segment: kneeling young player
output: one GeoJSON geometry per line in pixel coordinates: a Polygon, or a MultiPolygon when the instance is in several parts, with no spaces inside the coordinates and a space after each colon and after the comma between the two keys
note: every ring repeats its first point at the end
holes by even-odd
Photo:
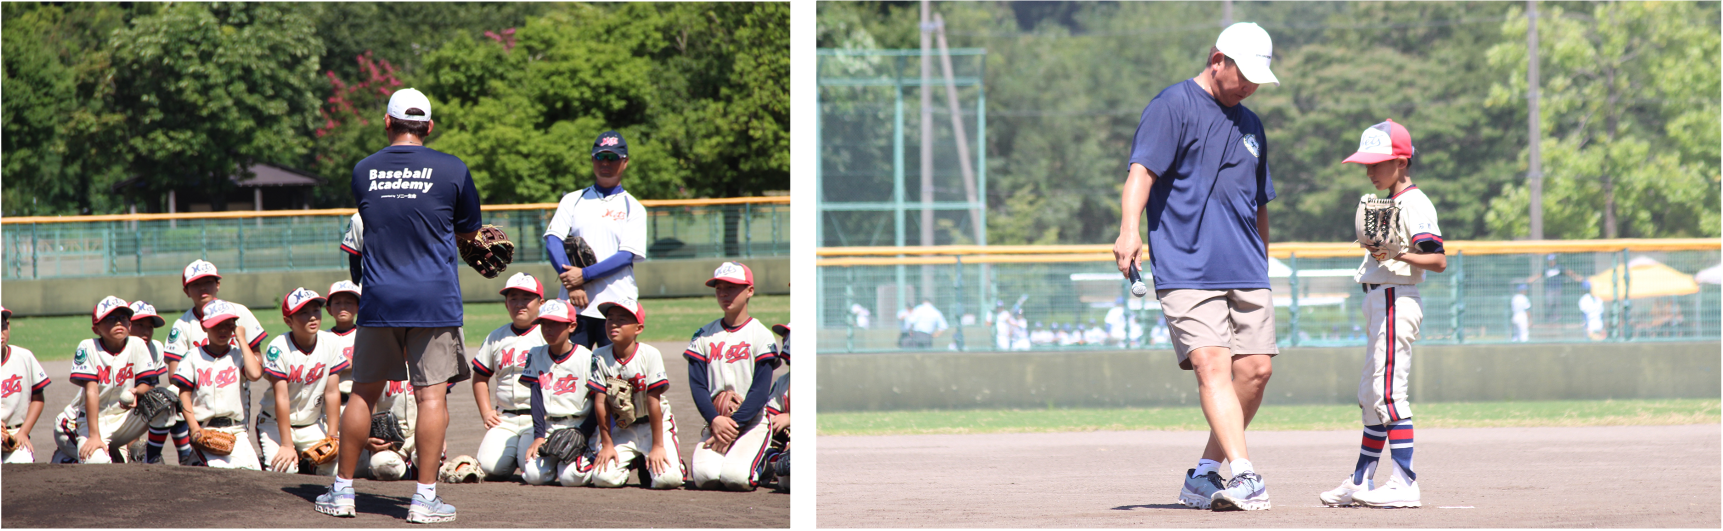
{"type": "Polygon", "coordinates": [[[525,367],[529,350],[546,344],[535,323],[542,300],[543,286],[537,279],[525,273],[517,273],[509,278],[501,292],[506,297],[505,305],[512,322],[493,330],[486,338],[472,362],[474,375],[472,388],[482,422],[487,430],[477,451],[476,459],[483,473],[491,479],[501,479],[510,476],[521,464],[519,449],[521,440],[532,436],[533,422],[530,400],[530,390],[520,382],[520,376],[525,367]]]}
{"type": "Polygon", "coordinates": [[[180,390],[183,410],[192,413],[186,417],[191,433],[191,441],[202,461],[211,467],[262,470],[247,430],[247,406],[250,402],[249,382],[259,381],[263,374],[262,361],[245,341],[237,339],[239,314],[237,306],[226,301],[215,300],[201,308],[203,330],[209,342],[184,355],[172,380],[180,390]]]}
{"type": "Polygon", "coordinates": [[[5,358],[0,364],[0,381],[4,386],[0,396],[0,420],[4,420],[4,453],[0,460],[6,463],[33,463],[35,458],[34,448],[29,435],[45,406],[44,390],[51,382],[31,350],[11,345],[10,340],[10,324],[11,310],[0,307],[0,354],[5,358]]]}
{"type": "Polygon", "coordinates": [[[151,420],[131,411],[135,398],[153,388],[164,369],[154,363],[146,343],[129,335],[131,311],[126,302],[110,295],[97,303],[92,316],[92,330],[98,337],[80,342],[74,355],[70,378],[83,389],[56,419],[55,439],[57,447],[54,463],[113,463],[110,451],[144,436],[151,420]]]}
{"type": "MultiPolygon", "coordinates": [[[[189,442],[189,432],[177,408],[153,419],[148,428],[147,443],[140,456],[136,451],[137,442],[133,443],[134,451],[130,459],[149,464],[163,463],[162,452],[171,432],[181,463],[188,465],[195,462],[189,442]]],[[[171,382],[171,371],[167,370],[170,362],[177,363],[178,357],[169,357],[163,344],[153,338],[154,331],[166,324],[152,305],[140,300],[129,305],[132,312],[129,334],[147,343],[154,364],[163,368],[162,384],[177,404],[178,390],[171,382]]]]}
{"type": "MultiPolygon", "coordinates": [[[[771,435],[767,461],[763,463],[760,473],[762,485],[776,480],[775,490],[789,493],[791,485],[790,476],[791,394],[790,389],[791,373],[787,372],[774,380],[772,398],[765,407],[771,435]]],[[[791,329],[789,324],[773,325],[772,330],[783,339],[779,351],[779,357],[787,368],[791,362],[790,347],[790,335],[791,329]]]]}
{"type": "MultiPolygon", "coordinates": [[[[337,349],[348,362],[347,368],[339,372],[340,380],[338,386],[341,405],[345,404],[351,391],[351,364],[357,328],[356,321],[362,288],[350,281],[342,280],[334,283],[330,286],[325,307],[334,324],[328,331],[337,349]]],[[[338,417],[334,423],[340,423],[338,417]]]]}
{"type": "Polygon", "coordinates": [[[726,262],[717,269],[707,285],[715,288],[716,298],[725,315],[696,331],[683,355],[687,357],[691,391],[696,407],[707,422],[710,433],[694,449],[691,469],[694,485],[701,489],[752,490],[758,486],[758,474],[765,459],[770,427],[761,412],[772,394],[772,373],[779,361],[776,341],[771,332],[748,313],[748,304],[755,291],[751,270],[739,262],[726,262]]]}
{"type": "MultiPolygon", "coordinates": [[[[263,373],[271,388],[262,399],[256,425],[263,458],[271,471],[297,473],[301,471],[300,453],[326,440],[333,441],[339,438],[339,422],[327,419],[339,419],[340,407],[338,387],[339,373],[349,365],[330,333],[320,330],[324,299],[315,292],[301,287],[283,297],[281,312],[291,331],[270,342],[263,359],[263,373]]],[[[322,463],[308,463],[317,475],[333,475],[336,465],[333,453],[327,453],[322,463]]]]}
{"type": "Polygon", "coordinates": [[[570,334],[577,325],[577,312],[561,300],[546,300],[541,304],[537,323],[547,344],[529,350],[527,365],[518,381],[530,388],[531,411],[534,427],[532,440],[522,439],[522,476],[529,485],[546,485],[554,479],[564,486],[585,486],[592,482],[593,454],[587,436],[596,424],[590,420],[593,407],[592,396],[598,390],[591,380],[593,358],[590,350],[569,340],[570,334]]]}
{"type": "Polygon", "coordinates": [[[606,333],[611,342],[594,352],[598,368],[591,381],[605,390],[594,398],[601,448],[594,459],[596,469],[593,485],[600,487],[622,487],[634,462],[643,459],[649,487],[655,489],[670,489],[683,486],[684,476],[676,441],[676,427],[669,401],[664,395],[670,386],[661,353],[654,347],[635,341],[644,328],[644,309],[636,299],[625,298],[618,302],[601,303],[599,309],[605,316],[606,333]]]}

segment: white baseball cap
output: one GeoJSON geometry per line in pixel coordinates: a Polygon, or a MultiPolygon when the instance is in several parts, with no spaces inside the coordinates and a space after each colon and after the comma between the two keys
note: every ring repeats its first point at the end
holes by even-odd
{"type": "Polygon", "coordinates": [[[290,316],[304,308],[306,305],[312,302],[322,302],[326,303],[327,299],[319,295],[314,291],[300,287],[287,294],[282,301],[281,309],[283,316],[290,316]]]}
{"type": "Polygon", "coordinates": [[[431,105],[427,97],[421,92],[413,88],[409,88],[394,92],[391,96],[387,109],[387,114],[395,119],[411,121],[431,121],[431,105]],[[406,114],[407,109],[418,108],[425,113],[421,116],[413,116],[406,114]]]}
{"type": "Polygon", "coordinates": [[[754,286],[754,279],[750,268],[739,262],[730,261],[722,263],[714,272],[713,277],[704,284],[709,287],[715,287],[718,282],[728,282],[741,285],[754,286]]]}
{"type": "Polygon", "coordinates": [[[541,298],[543,297],[543,284],[530,274],[523,272],[519,272],[507,279],[505,286],[498,293],[506,296],[508,290],[513,289],[521,290],[532,294],[541,298]]]}
{"type": "Polygon", "coordinates": [[[226,320],[238,318],[238,311],[233,304],[223,300],[216,299],[206,304],[202,310],[204,316],[201,321],[201,325],[205,328],[212,328],[226,320]]]}
{"type": "Polygon", "coordinates": [[[127,302],[115,296],[107,296],[96,304],[93,310],[92,319],[92,323],[99,323],[107,316],[116,311],[125,311],[129,320],[131,312],[127,302]]]}
{"type": "Polygon", "coordinates": [[[349,280],[341,280],[332,284],[329,289],[329,297],[339,293],[350,293],[357,297],[361,296],[361,287],[349,280]]]}
{"type": "Polygon", "coordinates": [[[607,302],[600,304],[598,308],[601,313],[607,313],[609,308],[614,307],[620,308],[630,313],[635,319],[637,323],[644,324],[644,309],[637,299],[625,297],[618,302],[607,302]]]}
{"type": "Polygon", "coordinates": [[[551,299],[545,301],[541,304],[538,317],[534,320],[548,320],[566,323],[575,322],[577,314],[572,306],[561,300],[555,299],[551,299]]]}
{"type": "Polygon", "coordinates": [[[200,279],[206,277],[213,277],[219,280],[221,277],[218,273],[216,266],[213,263],[201,259],[192,261],[185,269],[182,274],[182,287],[200,279]]]}
{"type": "Polygon", "coordinates": [[[1279,85],[1279,81],[1269,68],[1272,57],[1272,43],[1269,34],[1255,23],[1241,22],[1234,24],[1222,31],[1215,44],[1215,48],[1234,61],[1246,79],[1254,83],[1279,85]]]}
{"type": "Polygon", "coordinates": [[[132,311],[131,321],[135,321],[147,319],[151,321],[153,327],[160,327],[165,325],[165,319],[159,316],[155,308],[151,305],[144,301],[140,300],[132,303],[129,307],[132,311]]]}

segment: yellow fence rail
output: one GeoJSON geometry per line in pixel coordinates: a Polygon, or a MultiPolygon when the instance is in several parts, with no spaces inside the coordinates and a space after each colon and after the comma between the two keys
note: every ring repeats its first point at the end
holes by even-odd
{"type": "MultiPolygon", "coordinates": [[[[241,219],[322,216],[350,216],[357,211],[353,208],[338,208],[334,209],[241,211],[100,215],[0,217],[0,225],[74,223],[185,220],[220,219],[241,219]]],[[[790,204],[790,196],[762,196],[752,197],[663,200],[640,200],[641,204],[648,208],[681,207],[698,207],[747,204],[790,204]]],[[[526,204],[484,205],[481,210],[487,212],[508,211],[555,210],[559,203],[530,203],[526,204]]]]}
{"type": "MultiPolygon", "coordinates": [[[[1111,245],[984,246],[828,247],[816,250],[819,267],[831,267],[950,264],[959,256],[964,263],[1101,262],[1114,260],[1111,245]]],[[[1706,238],[1681,239],[1546,240],[1536,241],[1448,241],[1443,244],[1449,253],[1462,252],[1469,255],[1525,254],[1632,251],[1702,251],[1723,249],[1723,240],[1706,238]]],[[[1351,242],[1285,242],[1269,244],[1269,256],[1282,259],[1296,255],[1303,258],[1363,257],[1363,250],[1351,242]]]]}

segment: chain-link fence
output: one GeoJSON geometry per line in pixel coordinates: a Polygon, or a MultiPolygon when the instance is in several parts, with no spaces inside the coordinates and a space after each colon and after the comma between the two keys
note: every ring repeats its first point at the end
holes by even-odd
{"type": "MultiPolygon", "coordinates": [[[[338,248],[352,211],[331,210],[293,216],[283,212],[263,212],[270,217],[235,217],[234,213],[203,217],[180,215],[93,216],[87,222],[74,218],[19,218],[0,220],[0,239],[3,243],[3,279],[178,274],[191,260],[204,259],[218,264],[224,271],[253,271],[346,268],[346,257],[338,248]]],[[[643,201],[648,210],[649,259],[771,256],[788,255],[790,247],[789,203],[786,198],[742,198],[725,200],[643,201]]],[[[542,236],[556,205],[493,206],[484,212],[484,222],[502,227],[517,244],[516,261],[526,263],[547,261],[542,236]]]]}
{"type": "MultiPolygon", "coordinates": [[[[818,321],[821,353],[886,351],[917,347],[900,345],[909,310],[926,298],[950,326],[933,340],[933,350],[1171,349],[1155,294],[1137,300],[1106,255],[1072,254],[843,258],[822,248],[818,321]],[[923,267],[936,281],[920,291],[923,267]]],[[[1526,342],[1720,340],[1720,285],[1718,242],[1688,242],[1678,245],[1649,245],[1657,250],[1590,250],[1579,252],[1502,253],[1500,249],[1468,254],[1464,242],[1450,242],[1448,270],[1429,274],[1419,288],[1424,315],[1418,341],[1425,344],[1496,343],[1519,341],[1515,313],[1524,314],[1526,342]]],[[[1281,346],[1363,346],[1368,322],[1360,309],[1363,293],[1352,276],[1362,257],[1330,250],[1301,257],[1296,253],[1276,252],[1269,268],[1276,309],[1276,336],[1281,346]]]]}

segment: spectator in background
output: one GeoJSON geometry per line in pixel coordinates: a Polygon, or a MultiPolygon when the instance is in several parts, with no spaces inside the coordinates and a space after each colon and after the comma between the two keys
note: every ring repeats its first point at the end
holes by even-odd
{"type": "Polygon", "coordinates": [[[1028,323],[1023,313],[1022,307],[1014,307],[1011,323],[1012,329],[1012,337],[1011,350],[1016,351],[1026,351],[1032,348],[1029,337],[1028,323]]]}
{"type": "Polygon", "coordinates": [[[996,350],[1002,351],[1011,350],[1013,319],[1003,300],[996,300],[993,312],[988,315],[987,322],[994,330],[996,350]]]}
{"type": "Polygon", "coordinates": [[[1534,275],[1525,281],[1532,282],[1541,278],[1544,283],[1545,320],[1550,323],[1560,323],[1562,315],[1561,304],[1564,295],[1565,287],[1569,282],[1580,281],[1585,281],[1584,277],[1567,268],[1562,267],[1557,264],[1557,256],[1554,252],[1546,255],[1546,268],[1540,275],[1534,275]]]}
{"type": "Polygon", "coordinates": [[[864,329],[870,328],[871,320],[871,312],[866,308],[859,304],[852,304],[850,311],[854,319],[854,326],[864,329]]]}
{"type": "Polygon", "coordinates": [[[1115,304],[1107,313],[1104,318],[1108,339],[1114,346],[1123,346],[1129,333],[1126,328],[1129,324],[1126,313],[1125,300],[1123,296],[1115,298],[1115,304]]]}
{"type": "Polygon", "coordinates": [[[1107,344],[1110,335],[1093,319],[1090,319],[1084,334],[1084,344],[1091,346],[1101,346],[1107,344]]]}
{"type": "Polygon", "coordinates": [[[933,346],[933,340],[949,327],[943,313],[934,306],[930,298],[924,297],[919,305],[909,311],[906,322],[909,334],[908,347],[913,348],[929,348],[933,346]]]}
{"type": "Polygon", "coordinates": [[[1528,286],[1524,283],[1516,285],[1516,292],[1510,300],[1511,321],[1513,328],[1511,341],[1518,342],[1526,342],[1529,338],[1529,311],[1532,306],[1527,294],[1528,286]]]}
{"type": "Polygon", "coordinates": [[[1036,322],[1033,331],[1030,335],[1030,341],[1032,346],[1037,347],[1052,345],[1057,342],[1056,335],[1041,322],[1036,322]]]}
{"type": "Polygon", "coordinates": [[[1594,341],[1599,341],[1605,339],[1607,335],[1604,328],[1603,316],[1604,308],[1603,302],[1591,293],[1592,287],[1590,280],[1582,281],[1582,288],[1584,292],[1578,303],[1579,309],[1584,317],[1587,336],[1594,341]]]}

